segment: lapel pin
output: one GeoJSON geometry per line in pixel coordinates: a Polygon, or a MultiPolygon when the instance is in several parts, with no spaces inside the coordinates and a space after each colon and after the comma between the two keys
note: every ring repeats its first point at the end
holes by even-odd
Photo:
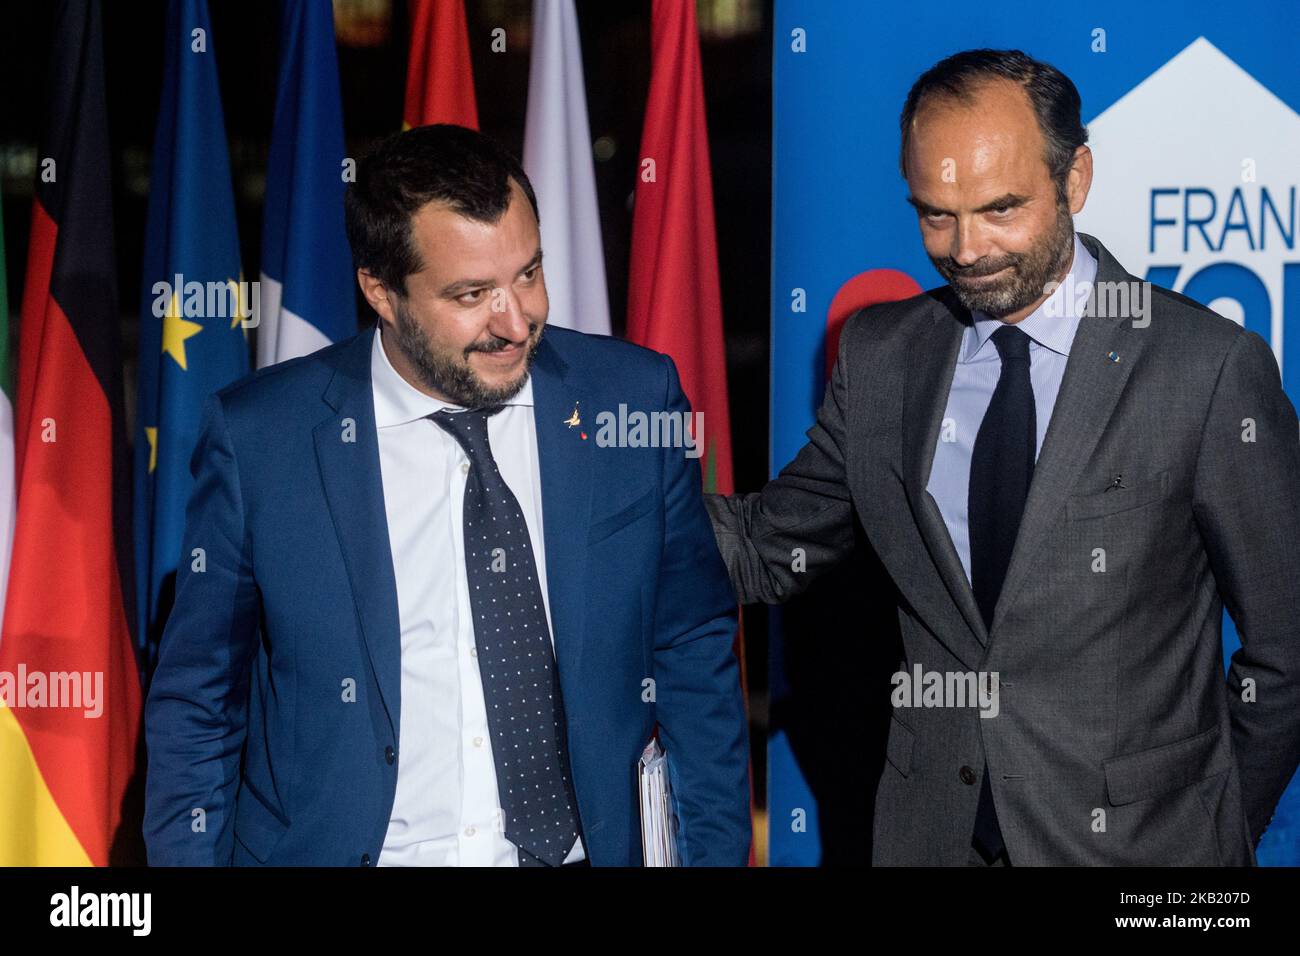
{"type": "Polygon", "coordinates": [[[563,423],[570,428],[572,428],[581,424],[578,408],[578,402],[575,402],[575,405],[570,417],[566,419],[563,423]]]}
{"type": "Polygon", "coordinates": [[[1120,361],[1120,357],[1119,353],[1115,351],[1111,351],[1108,355],[1108,359],[1113,363],[1117,363],[1120,361]]]}

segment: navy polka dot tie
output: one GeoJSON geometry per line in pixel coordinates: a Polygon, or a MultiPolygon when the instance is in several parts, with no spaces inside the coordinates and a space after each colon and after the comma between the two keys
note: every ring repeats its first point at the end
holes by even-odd
{"type": "Polygon", "coordinates": [[[487,421],[502,405],[456,413],[440,411],[430,417],[460,443],[471,463],[464,495],[464,548],[479,670],[483,687],[506,838],[518,848],[521,865],[561,865],[578,838],[579,820],[569,766],[562,698],[533,550],[520,504],[500,474],[489,445],[487,421]]]}

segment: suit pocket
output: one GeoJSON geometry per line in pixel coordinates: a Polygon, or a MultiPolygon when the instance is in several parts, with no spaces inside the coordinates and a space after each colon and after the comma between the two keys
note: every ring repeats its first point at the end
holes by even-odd
{"type": "Polygon", "coordinates": [[[1121,488],[1108,489],[1098,493],[1085,495],[1071,495],[1067,500],[1067,513],[1069,520],[1082,520],[1126,512],[1161,499],[1168,495],[1169,473],[1167,469],[1156,475],[1121,488]]]}
{"type": "Polygon", "coordinates": [[[1228,769],[1231,765],[1230,754],[1220,749],[1221,729],[1217,725],[1197,735],[1157,747],[1109,758],[1103,761],[1108,798],[1111,806],[1120,806],[1160,796],[1185,787],[1228,769]]]}
{"type": "Polygon", "coordinates": [[[234,837],[258,862],[265,863],[288,829],[288,825],[245,785],[240,790],[237,800],[234,837]]]}
{"type": "Polygon", "coordinates": [[[627,506],[612,514],[594,521],[590,526],[587,540],[589,545],[597,543],[654,510],[657,505],[657,498],[654,489],[650,489],[627,506]]]}
{"type": "Polygon", "coordinates": [[[887,759],[904,776],[908,776],[911,771],[914,740],[914,732],[899,720],[891,715],[890,729],[887,742],[886,755],[887,759]]]}

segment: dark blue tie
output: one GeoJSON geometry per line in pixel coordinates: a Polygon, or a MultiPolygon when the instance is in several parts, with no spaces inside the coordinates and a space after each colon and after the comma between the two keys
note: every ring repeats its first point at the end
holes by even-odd
{"type": "MultiPolygon", "coordinates": [[[[1036,410],[1030,375],[1029,335],[1011,324],[995,330],[991,338],[1001,357],[1001,374],[974,443],[969,481],[968,518],[972,588],[986,627],[991,630],[994,613],[1014,548],[1036,461],[1036,410]]],[[[990,862],[1006,849],[997,820],[986,763],[973,838],[976,847],[990,862]]]]}
{"type": "Polygon", "coordinates": [[[538,573],[529,534],[519,503],[500,474],[489,444],[487,421],[502,405],[456,413],[438,411],[431,418],[458,441],[472,463],[464,493],[464,548],[476,646],[507,839],[519,849],[520,865],[562,865],[581,829],[568,758],[564,711],[538,573]]]}

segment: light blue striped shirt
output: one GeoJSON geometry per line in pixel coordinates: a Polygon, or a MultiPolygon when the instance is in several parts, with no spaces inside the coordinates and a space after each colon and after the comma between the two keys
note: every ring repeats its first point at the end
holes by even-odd
{"type": "MultiPolygon", "coordinates": [[[[990,337],[1003,321],[974,311],[974,324],[964,331],[927,488],[937,504],[967,576],[971,577],[968,519],[969,476],[974,443],[1001,374],[1001,358],[990,337]]],[[[1035,403],[1037,434],[1036,456],[1044,439],[1080,319],[1077,313],[1080,295],[1094,283],[1098,263],[1075,234],[1071,273],[1040,307],[1016,325],[1030,337],[1030,374],[1035,403]]]]}

